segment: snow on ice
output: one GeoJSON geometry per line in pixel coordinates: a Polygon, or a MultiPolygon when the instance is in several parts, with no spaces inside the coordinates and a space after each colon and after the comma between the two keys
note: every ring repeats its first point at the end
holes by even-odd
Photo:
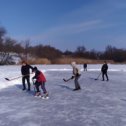
{"type": "MultiPolygon", "coordinates": [[[[83,66],[79,65],[81,72],[81,77],[79,81],[82,88],[82,90],[78,91],[72,91],[74,88],[74,84],[73,80],[66,83],[62,80],[64,78],[68,79],[72,74],[72,69],[70,65],[38,65],[38,68],[43,71],[47,79],[46,86],[47,90],[49,91],[50,99],[46,100],[39,98],[34,98],[34,91],[33,86],[31,92],[22,91],[22,87],[21,78],[16,80],[10,81],[5,80],[6,77],[9,78],[20,76],[20,70],[21,66],[0,66],[0,122],[0,126],[126,126],[126,65],[113,65],[109,64],[109,69],[108,73],[110,81],[100,81],[102,80],[101,76],[98,80],[94,80],[96,79],[100,72],[101,65],[88,65],[88,71],[86,72],[83,71],[83,66]]],[[[32,85],[32,80],[30,84],[32,85]]]]}

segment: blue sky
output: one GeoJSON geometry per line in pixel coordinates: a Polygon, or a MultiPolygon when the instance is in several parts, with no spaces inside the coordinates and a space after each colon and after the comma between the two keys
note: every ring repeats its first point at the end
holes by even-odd
{"type": "Polygon", "coordinates": [[[100,50],[104,50],[107,45],[111,45],[120,48],[126,48],[126,0],[0,0],[0,26],[4,26],[8,33],[7,35],[19,41],[24,40],[30,40],[32,45],[38,44],[49,45],[53,46],[63,51],[68,49],[73,51],[79,46],[85,46],[88,50],[93,49],[100,50]]]}

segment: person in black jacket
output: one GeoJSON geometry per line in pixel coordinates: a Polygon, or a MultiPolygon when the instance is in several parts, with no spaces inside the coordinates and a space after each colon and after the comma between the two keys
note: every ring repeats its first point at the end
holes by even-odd
{"type": "Polygon", "coordinates": [[[84,70],[85,71],[87,71],[87,63],[85,63],[83,64],[84,70]]]}
{"type": "Polygon", "coordinates": [[[108,77],[107,73],[108,67],[107,63],[108,62],[104,61],[104,65],[103,63],[101,70],[102,74],[102,79],[104,82],[104,76],[106,76],[107,82],[109,80],[108,77]]]}
{"type": "Polygon", "coordinates": [[[30,91],[30,68],[32,71],[33,67],[29,65],[28,65],[26,61],[22,61],[21,74],[22,72],[22,79],[23,89],[21,90],[26,90],[25,80],[26,82],[27,80],[28,88],[27,90],[30,91]]]}

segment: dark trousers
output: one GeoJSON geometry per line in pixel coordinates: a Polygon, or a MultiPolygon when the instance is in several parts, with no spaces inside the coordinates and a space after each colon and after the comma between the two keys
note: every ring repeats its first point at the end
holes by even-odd
{"type": "Polygon", "coordinates": [[[40,92],[39,87],[41,84],[42,83],[36,82],[35,81],[36,92],[40,92]]]}
{"type": "Polygon", "coordinates": [[[44,94],[48,93],[47,92],[45,86],[45,82],[42,82],[41,87],[42,89],[44,94]]]}
{"type": "Polygon", "coordinates": [[[75,89],[80,89],[80,85],[78,81],[79,77],[80,79],[80,74],[79,76],[75,76],[75,81],[74,79],[75,85],[75,89]]]}
{"type": "Polygon", "coordinates": [[[107,82],[109,80],[108,77],[107,72],[102,72],[102,78],[104,82],[104,76],[106,76],[107,82]]]}
{"type": "Polygon", "coordinates": [[[87,69],[88,68],[84,67],[84,71],[87,71],[87,69]]]}
{"type": "Polygon", "coordinates": [[[23,89],[27,89],[26,88],[25,82],[27,81],[28,86],[28,90],[30,90],[30,76],[25,76],[23,77],[22,77],[23,89]]]}
{"type": "Polygon", "coordinates": [[[36,82],[35,84],[37,92],[40,92],[39,88],[41,85],[41,89],[42,89],[44,94],[48,93],[47,92],[45,86],[45,82],[36,82]]]}

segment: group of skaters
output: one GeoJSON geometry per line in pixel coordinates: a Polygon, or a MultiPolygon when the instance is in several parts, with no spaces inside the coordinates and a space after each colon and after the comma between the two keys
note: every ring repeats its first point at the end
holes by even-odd
{"type": "MultiPolygon", "coordinates": [[[[27,91],[30,91],[31,90],[30,79],[30,68],[32,71],[32,73],[35,73],[34,77],[32,77],[32,79],[35,89],[35,93],[36,91],[35,95],[36,97],[39,96],[43,98],[48,98],[49,96],[48,92],[47,91],[45,86],[46,80],[46,78],[42,71],[38,70],[38,69],[35,65],[35,67],[30,66],[32,65],[27,64],[27,62],[26,61],[22,61],[21,74],[22,72],[22,82],[23,86],[22,90],[26,90],[26,86],[25,82],[27,81],[27,85],[28,85],[27,91]],[[41,93],[41,88],[43,92],[43,96],[41,93]]],[[[71,78],[68,80],[74,79],[75,87],[76,88],[72,90],[74,91],[79,90],[81,89],[80,85],[78,81],[81,75],[80,73],[80,69],[77,67],[76,62],[72,62],[71,65],[73,69],[73,74],[71,78]]],[[[108,77],[107,73],[108,69],[108,66],[106,61],[104,61],[104,63],[101,68],[102,77],[102,81],[104,81],[105,80],[104,76],[106,76],[106,78],[107,82],[109,80],[108,77]]],[[[86,63],[82,66],[84,67],[84,71],[87,71],[87,65],[86,63]]]]}
{"type": "Polygon", "coordinates": [[[30,68],[32,71],[32,73],[35,73],[34,77],[32,77],[32,80],[34,85],[35,93],[35,97],[39,96],[40,97],[45,98],[49,98],[48,92],[47,91],[45,87],[46,78],[42,72],[43,71],[38,70],[38,69],[35,65],[35,67],[30,66],[32,65],[27,64],[27,63],[26,61],[22,61],[21,74],[22,72],[22,82],[23,86],[22,90],[26,90],[26,86],[25,82],[27,81],[27,85],[28,85],[27,91],[30,91],[31,90],[30,79],[30,68]],[[40,87],[43,91],[43,95],[41,94],[40,87]]]}
{"type": "MultiPolygon", "coordinates": [[[[108,74],[107,73],[108,69],[108,65],[106,61],[104,61],[104,63],[101,68],[102,80],[103,82],[105,79],[106,76],[106,80],[109,81],[108,74]]],[[[84,71],[87,71],[87,63],[84,63],[83,65],[84,71]]],[[[99,77],[99,76],[98,75],[98,77],[99,77]]]]}

